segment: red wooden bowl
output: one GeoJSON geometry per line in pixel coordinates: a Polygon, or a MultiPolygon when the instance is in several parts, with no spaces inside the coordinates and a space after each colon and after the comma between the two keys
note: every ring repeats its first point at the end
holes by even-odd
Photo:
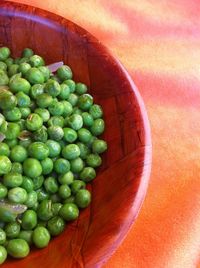
{"type": "Polygon", "coordinates": [[[90,187],[92,192],[93,199],[90,207],[82,211],[78,220],[68,225],[63,234],[51,241],[48,247],[42,250],[33,250],[27,258],[20,260],[8,260],[2,267],[38,268],[98,267],[103,264],[119,245],[137,216],[147,189],[151,163],[151,144],[149,124],[143,102],[134,84],[123,67],[108,51],[102,44],[86,31],[70,21],[46,11],[25,5],[2,1],[0,5],[0,45],[6,45],[12,49],[14,56],[19,56],[20,51],[26,47],[33,48],[36,53],[42,55],[48,64],[62,60],[72,67],[75,81],[81,81],[87,84],[96,102],[102,105],[105,113],[106,130],[103,138],[108,142],[108,150],[103,157],[103,165],[98,171],[98,176],[92,183],[90,187]]]}

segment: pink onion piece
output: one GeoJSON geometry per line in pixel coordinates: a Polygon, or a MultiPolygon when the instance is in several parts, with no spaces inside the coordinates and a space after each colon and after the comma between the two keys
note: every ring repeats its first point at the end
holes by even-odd
{"type": "Polygon", "coordinates": [[[61,61],[59,62],[58,62],[48,65],[47,66],[51,72],[56,72],[58,68],[64,65],[65,64],[61,61]]]}
{"type": "Polygon", "coordinates": [[[27,206],[22,204],[16,204],[10,203],[10,202],[3,199],[1,200],[0,201],[0,207],[5,209],[17,215],[24,213],[27,209],[27,206]]]}

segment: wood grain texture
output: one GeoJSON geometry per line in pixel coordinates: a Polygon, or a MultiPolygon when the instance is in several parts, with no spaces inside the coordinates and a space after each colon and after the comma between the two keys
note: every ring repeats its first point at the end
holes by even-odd
{"type": "Polygon", "coordinates": [[[108,150],[103,157],[103,164],[99,170],[97,178],[88,187],[92,190],[93,200],[91,206],[87,209],[81,212],[80,218],[75,222],[68,225],[63,234],[52,240],[49,246],[42,250],[33,250],[29,256],[22,260],[10,260],[1,267],[10,267],[31,268],[35,267],[52,268],[57,267],[62,268],[67,267],[99,267],[112,254],[124,237],[137,215],[145,195],[148,183],[151,164],[151,142],[149,125],[144,105],[138,92],[126,71],[117,60],[113,58],[105,47],[85,30],[79,27],[72,22],[51,13],[25,5],[3,2],[0,6],[0,45],[6,45],[12,49],[14,56],[19,56],[20,51],[26,47],[32,47],[37,54],[42,55],[46,60],[46,64],[62,60],[71,66],[74,74],[74,80],[86,83],[96,102],[102,105],[105,113],[106,130],[103,136],[108,143],[108,150]]]}

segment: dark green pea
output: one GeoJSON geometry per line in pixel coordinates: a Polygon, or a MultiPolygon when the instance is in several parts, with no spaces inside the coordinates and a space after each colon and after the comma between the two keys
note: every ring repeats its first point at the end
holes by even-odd
{"type": "Polygon", "coordinates": [[[76,131],[70,128],[65,128],[63,129],[64,133],[64,137],[63,137],[65,141],[70,142],[68,143],[73,143],[77,138],[78,136],[76,131]]]}
{"type": "Polygon", "coordinates": [[[68,160],[72,160],[80,156],[80,151],[79,147],[75,144],[70,144],[66,146],[65,146],[62,151],[62,154],[64,158],[68,160]]]}
{"type": "Polygon", "coordinates": [[[80,83],[80,82],[76,84],[75,91],[78,95],[81,95],[87,92],[87,90],[88,90],[86,85],[82,83],[80,83]]]}
{"type": "Polygon", "coordinates": [[[26,125],[28,130],[33,131],[35,131],[41,128],[43,124],[42,118],[39,115],[35,113],[31,113],[26,120],[26,125]]]}
{"type": "Polygon", "coordinates": [[[44,177],[43,176],[39,176],[37,177],[36,177],[32,179],[33,181],[34,186],[34,190],[36,190],[40,188],[41,188],[42,185],[44,181],[44,177]]]}
{"type": "Polygon", "coordinates": [[[17,102],[18,106],[21,107],[29,107],[31,102],[30,97],[24,93],[23,92],[19,92],[16,94],[17,102]]]}
{"type": "Polygon", "coordinates": [[[6,90],[1,89],[3,90],[0,91],[0,107],[2,110],[6,110],[13,109],[17,104],[17,99],[10,91],[6,90]]]}
{"type": "Polygon", "coordinates": [[[48,120],[48,124],[49,128],[51,126],[58,126],[62,128],[64,125],[64,118],[61,116],[53,116],[48,120]]]}
{"type": "Polygon", "coordinates": [[[70,161],[71,170],[73,173],[77,173],[81,172],[84,167],[84,163],[82,159],[79,157],[70,161]]]}
{"type": "Polygon", "coordinates": [[[31,158],[29,158],[25,160],[23,164],[23,168],[25,175],[31,178],[35,178],[40,176],[42,173],[42,167],[40,163],[37,159],[31,158]]]}
{"type": "Polygon", "coordinates": [[[57,192],[58,190],[58,185],[57,180],[53,177],[49,177],[47,178],[46,178],[44,182],[44,186],[47,192],[53,194],[57,192]]]}
{"type": "Polygon", "coordinates": [[[44,93],[36,97],[36,101],[38,106],[41,108],[46,108],[50,106],[53,100],[52,96],[48,95],[50,94],[44,93]]]}
{"type": "Polygon", "coordinates": [[[50,78],[50,79],[55,81],[59,83],[60,84],[62,82],[58,76],[57,75],[53,75],[53,77],[51,73],[50,78]]]}
{"type": "Polygon", "coordinates": [[[35,84],[43,84],[45,79],[44,80],[44,76],[42,72],[37,68],[33,67],[34,68],[30,68],[26,73],[26,78],[30,83],[34,85],[35,84]]]}
{"type": "Polygon", "coordinates": [[[25,203],[27,199],[27,194],[26,190],[20,187],[15,187],[13,188],[8,191],[8,197],[9,201],[16,203],[20,203],[21,204],[25,203]]]}
{"type": "MultiPolygon", "coordinates": [[[[21,119],[18,121],[15,122],[20,126],[20,130],[24,131],[26,128],[26,120],[22,119],[21,119]]],[[[19,138],[20,140],[21,134],[20,132],[19,138]]]]}
{"type": "Polygon", "coordinates": [[[0,144],[0,156],[4,156],[3,155],[8,157],[10,155],[10,151],[9,147],[6,143],[2,142],[0,144]]]}
{"type": "Polygon", "coordinates": [[[19,66],[18,71],[22,73],[24,76],[28,71],[30,68],[31,70],[31,65],[30,64],[26,62],[23,62],[19,64],[19,66]]]}
{"type": "Polygon", "coordinates": [[[52,201],[50,200],[46,200],[46,199],[42,201],[39,205],[37,210],[37,214],[39,218],[40,219],[44,221],[46,221],[50,219],[50,217],[51,219],[53,215],[52,210],[52,201]]]}
{"type": "Polygon", "coordinates": [[[74,176],[72,172],[70,171],[69,171],[64,174],[58,177],[58,180],[60,184],[65,184],[70,185],[74,180],[74,176]]]}
{"type": "Polygon", "coordinates": [[[83,181],[79,180],[74,180],[70,186],[72,193],[75,194],[81,189],[85,189],[86,185],[87,184],[83,181]]]}
{"type": "Polygon", "coordinates": [[[91,167],[95,168],[101,165],[102,161],[101,157],[97,154],[89,154],[86,159],[87,165],[91,167]]]}
{"type": "Polygon", "coordinates": [[[22,52],[22,57],[31,58],[29,57],[33,56],[34,53],[32,49],[29,48],[25,48],[22,52]]]}
{"type": "Polygon", "coordinates": [[[40,84],[35,84],[31,87],[30,92],[30,94],[33,99],[35,99],[40,95],[44,93],[44,85],[40,84]]]}
{"type": "Polygon", "coordinates": [[[67,101],[61,101],[62,105],[63,103],[64,110],[62,116],[63,114],[63,118],[64,117],[71,115],[73,111],[73,107],[72,107],[71,103],[70,103],[67,101]]]}
{"type": "Polygon", "coordinates": [[[9,87],[11,90],[11,91],[15,93],[20,92],[25,92],[23,93],[28,94],[31,87],[30,83],[25,79],[20,77],[15,77],[17,78],[11,79],[10,78],[9,87]]]}
{"type": "Polygon", "coordinates": [[[77,95],[73,93],[70,93],[70,94],[67,101],[74,107],[74,105],[75,107],[78,102],[78,98],[79,99],[77,95]]]}
{"type": "Polygon", "coordinates": [[[18,236],[19,239],[23,239],[24,240],[30,245],[32,244],[32,239],[33,231],[31,230],[21,230],[18,236]]]}
{"type": "Polygon", "coordinates": [[[98,154],[102,153],[107,150],[107,143],[103,140],[98,139],[94,140],[94,141],[92,145],[92,148],[93,152],[98,154]]]}
{"type": "Polygon", "coordinates": [[[87,94],[85,94],[81,95],[78,99],[78,107],[83,110],[85,111],[89,110],[93,103],[93,97],[91,95],[87,94]]]}
{"type": "Polygon", "coordinates": [[[4,230],[5,230],[6,236],[6,237],[11,239],[16,238],[19,234],[20,230],[20,226],[17,222],[13,222],[11,223],[7,223],[4,230]]]}
{"type": "Polygon", "coordinates": [[[1,227],[0,229],[0,245],[4,245],[6,241],[6,233],[1,227]]]}
{"type": "Polygon", "coordinates": [[[48,137],[47,131],[46,127],[42,126],[42,127],[33,133],[33,139],[36,141],[44,143],[47,141],[48,137]]]}
{"type": "Polygon", "coordinates": [[[79,210],[77,206],[75,204],[71,203],[67,203],[65,204],[61,207],[61,208],[59,212],[59,216],[61,216],[65,221],[69,221],[76,220],[78,218],[79,214],[79,210]]]}
{"type": "Polygon", "coordinates": [[[13,239],[9,241],[8,240],[7,248],[8,254],[13,257],[16,258],[23,258],[27,256],[29,254],[30,250],[28,243],[23,239],[13,239]]]}
{"type": "Polygon", "coordinates": [[[19,145],[23,146],[24,148],[28,148],[28,147],[32,142],[31,138],[26,138],[28,139],[22,140],[19,141],[19,145]]]}
{"type": "Polygon", "coordinates": [[[60,99],[63,100],[67,100],[70,94],[70,90],[69,86],[63,83],[63,84],[60,85],[61,90],[59,96],[60,99]]]}
{"type": "Polygon", "coordinates": [[[5,73],[7,70],[7,66],[5,62],[1,61],[0,62],[0,69],[4,71],[5,73]]]}
{"type": "Polygon", "coordinates": [[[16,187],[21,185],[23,181],[23,178],[21,174],[17,173],[7,173],[9,174],[5,174],[3,178],[3,182],[6,187],[10,187],[11,188],[16,187]]]}
{"type": "Polygon", "coordinates": [[[58,126],[50,126],[47,131],[48,131],[49,138],[53,140],[58,141],[62,139],[64,135],[64,132],[62,128],[58,126]]]}
{"type": "Polygon", "coordinates": [[[47,221],[45,221],[39,220],[37,226],[38,227],[46,227],[47,225],[47,221]]]}
{"type": "Polygon", "coordinates": [[[48,146],[49,150],[49,157],[53,158],[54,157],[58,156],[59,155],[61,151],[61,147],[59,143],[55,141],[51,140],[47,140],[46,145],[48,146]]]}
{"type": "Polygon", "coordinates": [[[14,146],[11,150],[10,157],[13,162],[24,162],[24,161],[27,157],[28,156],[27,151],[24,147],[20,145],[18,145],[14,146]]]}
{"type": "Polygon", "coordinates": [[[8,73],[9,77],[11,77],[16,74],[18,73],[19,65],[17,64],[13,64],[9,66],[8,67],[8,73]]]}
{"type": "Polygon", "coordinates": [[[42,170],[42,174],[45,175],[50,174],[52,172],[53,168],[53,161],[49,158],[45,158],[45,159],[41,161],[42,170]]]}
{"type": "Polygon", "coordinates": [[[96,104],[95,104],[91,106],[89,110],[89,112],[95,120],[96,119],[97,119],[102,117],[103,115],[103,111],[101,106],[96,104]]]}
{"type": "Polygon", "coordinates": [[[54,169],[57,173],[62,174],[63,174],[69,171],[70,169],[70,164],[68,160],[61,158],[60,158],[56,160],[54,164],[54,169]]]}
{"type": "Polygon", "coordinates": [[[0,199],[2,199],[6,197],[8,192],[7,188],[1,183],[0,184],[0,199]]]}
{"type": "Polygon", "coordinates": [[[38,114],[42,118],[43,122],[47,122],[50,118],[50,114],[48,110],[43,108],[38,108],[36,109],[35,109],[34,113],[38,114]]]}
{"type": "Polygon", "coordinates": [[[80,174],[80,179],[87,183],[88,182],[92,181],[96,176],[96,173],[94,168],[90,167],[85,167],[80,174]]]}
{"type": "Polygon", "coordinates": [[[40,226],[36,228],[35,229],[33,232],[33,241],[36,247],[39,248],[43,248],[47,246],[48,246],[48,244],[50,240],[50,236],[49,231],[44,227],[40,226]]]}
{"type": "Polygon", "coordinates": [[[23,180],[21,186],[23,188],[28,192],[26,193],[32,192],[34,188],[33,182],[31,178],[24,176],[23,175],[23,180]]]}
{"type": "Polygon", "coordinates": [[[12,164],[11,171],[9,172],[13,173],[17,173],[22,174],[23,172],[23,168],[21,163],[17,162],[13,162],[12,164]]]}
{"type": "Polygon", "coordinates": [[[14,62],[13,58],[9,58],[11,57],[7,58],[8,59],[4,60],[5,63],[8,67],[12,65],[14,62]]]}
{"type": "Polygon", "coordinates": [[[20,108],[15,107],[11,110],[5,110],[3,114],[4,114],[5,118],[9,121],[17,121],[21,119],[21,113],[19,109],[20,108]]]}
{"type": "Polygon", "coordinates": [[[20,62],[20,57],[18,57],[14,59],[14,63],[19,64],[20,62]]]}
{"type": "Polygon", "coordinates": [[[60,196],[56,193],[54,195],[53,193],[50,197],[51,202],[52,200],[52,203],[60,202],[61,200],[60,196]]]}
{"type": "Polygon", "coordinates": [[[78,130],[78,137],[80,141],[87,144],[90,140],[91,140],[92,136],[91,132],[85,128],[82,128],[78,130]]]}
{"type": "Polygon", "coordinates": [[[35,210],[35,206],[37,203],[38,198],[37,196],[37,192],[33,191],[32,191],[28,193],[26,203],[25,201],[25,205],[29,208],[31,208],[35,210]]]}
{"type": "Polygon", "coordinates": [[[67,121],[68,127],[69,125],[72,129],[76,130],[80,130],[78,129],[82,128],[83,124],[83,120],[81,115],[75,114],[71,114],[73,115],[69,116],[67,121]]]}
{"type": "Polygon", "coordinates": [[[7,156],[0,156],[0,175],[7,174],[11,171],[12,164],[11,163],[11,162],[7,156]]]}
{"type": "Polygon", "coordinates": [[[63,199],[63,204],[70,203],[75,203],[75,196],[72,195],[69,197],[64,200],[63,199]]]}
{"type": "Polygon", "coordinates": [[[84,208],[88,207],[89,203],[90,205],[91,199],[91,193],[86,189],[82,189],[78,191],[75,197],[75,202],[79,208],[84,208]]]}
{"type": "Polygon", "coordinates": [[[7,47],[1,47],[0,50],[0,59],[1,61],[5,61],[10,55],[10,53],[11,53],[9,48],[7,47]]]}
{"type": "Polygon", "coordinates": [[[101,135],[104,131],[105,126],[104,121],[103,119],[97,119],[93,122],[95,123],[91,126],[90,132],[91,131],[93,135],[97,136],[101,135]]]}
{"type": "Polygon", "coordinates": [[[33,210],[28,210],[26,211],[25,211],[21,219],[21,225],[24,230],[30,230],[34,228],[37,224],[37,215],[35,211],[33,210]]]}
{"type": "Polygon", "coordinates": [[[29,145],[28,150],[28,152],[29,156],[30,156],[39,160],[43,160],[48,157],[49,153],[49,149],[47,145],[45,143],[39,142],[33,142],[33,143],[29,145]]]}
{"type": "Polygon", "coordinates": [[[25,119],[28,117],[31,112],[31,109],[28,107],[21,107],[19,108],[21,115],[21,117],[25,119]]]}
{"type": "Polygon", "coordinates": [[[31,208],[35,211],[37,211],[39,204],[39,202],[36,202],[31,208]]]}
{"type": "Polygon", "coordinates": [[[90,150],[85,144],[78,142],[77,144],[80,150],[80,156],[82,159],[86,159],[89,154],[90,154],[90,150]]]}
{"type": "Polygon", "coordinates": [[[7,140],[7,139],[3,141],[9,146],[10,150],[11,149],[18,144],[18,140],[17,139],[7,140]]]}
{"type": "Polygon", "coordinates": [[[36,102],[33,100],[31,100],[30,105],[31,112],[35,112],[34,111],[37,107],[36,102]]]}
{"type": "Polygon", "coordinates": [[[60,85],[57,81],[50,79],[49,79],[45,85],[44,89],[45,91],[46,92],[53,97],[55,97],[59,95],[61,91],[61,89],[60,85]]]}
{"type": "Polygon", "coordinates": [[[61,116],[63,114],[64,110],[64,106],[62,102],[58,102],[58,101],[54,99],[51,104],[48,108],[51,115],[56,116],[61,116]]]}
{"type": "Polygon", "coordinates": [[[57,73],[58,76],[61,80],[62,81],[69,79],[73,78],[72,77],[72,72],[70,67],[66,65],[62,65],[64,66],[59,67],[56,73],[57,73]]]}
{"type": "Polygon", "coordinates": [[[65,224],[64,220],[60,217],[58,216],[56,216],[54,217],[48,221],[47,227],[49,231],[52,236],[56,236],[63,232],[64,228],[65,228],[65,224]]]}
{"type": "Polygon", "coordinates": [[[44,77],[44,82],[46,82],[50,77],[50,71],[48,67],[44,66],[41,66],[38,68],[43,75],[44,77]]]}
{"type": "Polygon", "coordinates": [[[68,80],[64,80],[63,83],[67,85],[68,85],[69,88],[71,93],[73,93],[75,91],[75,87],[76,85],[74,81],[70,79],[66,79],[68,80]]]}
{"type": "Polygon", "coordinates": [[[45,64],[44,60],[41,56],[37,55],[32,55],[29,60],[29,62],[31,65],[31,66],[35,67],[44,66],[45,64]]]}
{"type": "Polygon", "coordinates": [[[58,192],[59,196],[63,199],[69,198],[68,197],[71,195],[71,191],[69,186],[65,184],[64,184],[60,186],[58,192]]]}
{"type": "Polygon", "coordinates": [[[92,115],[87,112],[83,112],[82,115],[83,121],[83,125],[85,125],[87,127],[91,127],[93,125],[94,121],[92,115]]]}
{"type": "Polygon", "coordinates": [[[60,208],[61,210],[62,204],[63,203],[56,202],[58,203],[54,203],[53,202],[52,207],[53,216],[57,216],[59,213],[60,208]]]}

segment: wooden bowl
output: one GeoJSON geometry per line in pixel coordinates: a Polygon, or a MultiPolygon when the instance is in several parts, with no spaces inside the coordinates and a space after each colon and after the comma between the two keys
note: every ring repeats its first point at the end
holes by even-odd
{"type": "Polygon", "coordinates": [[[72,22],[46,11],[25,5],[2,1],[0,5],[0,46],[5,45],[11,48],[14,56],[19,56],[22,49],[26,47],[32,47],[36,53],[41,55],[45,58],[47,63],[51,63],[62,60],[72,68],[75,80],[84,82],[88,85],[95,101],[103,106],[105,115],[106,129],[104,137],[108,144],[108,150],[103,157],[103,165],[98,171],[98,176],[92,183],[90,187],[93,198],[91,206],[81,212],[80,218],[67,226],[63,234],[53,239],[47,248],[40,250],[34,249],[27,258],[20,260],[8,260],[2,267],[38,268],[98,267],[103,264],[119,245],[137,216],[147,189],[151,163],[151,150],[150,129],[145,108],[137,89],[122,65],[112,56],[104,46],[89,33],[72,22]]]}

